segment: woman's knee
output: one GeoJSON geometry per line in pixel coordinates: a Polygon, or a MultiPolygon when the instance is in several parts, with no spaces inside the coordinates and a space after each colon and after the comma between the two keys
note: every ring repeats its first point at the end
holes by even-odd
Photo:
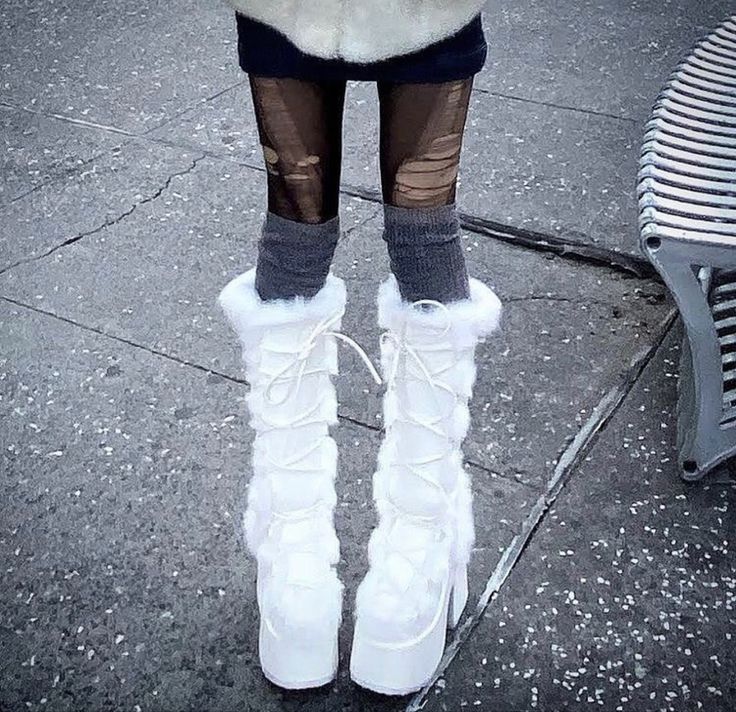
{"type": "Polygon", "coordinates": [[[462,132],[451,132],[434,139],[421,151],[400,161],[392,178],[386,181],[384,188],[384,202],[401,207],[437,207],[451,203],[455,198],[462,143],[462,132]]]}
{"type": "Polygon", "coordinates": [[[329,171],[325,171],[323,159],[319,155],[306,153],[297,156],[280,153],[274,148],[264,146],[264,158],[268,176],[269,210],[285,218],[306,223],[318,223],[325,222],[337,215],[339,196],[339,184],[330,178],[329,171]]]}

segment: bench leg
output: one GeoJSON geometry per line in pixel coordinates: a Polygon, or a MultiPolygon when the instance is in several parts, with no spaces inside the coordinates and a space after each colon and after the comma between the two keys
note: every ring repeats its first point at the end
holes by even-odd
{"type": "Polygon", "coordinates": [[[694,270],[694,259],[700,265],[715,265],[733,268],[736,257],[736,251],[719,246],[696,245],[658,238],[650,238],[642,242],[644,250],[672,293],[679,309],[685,330],[679,388],[678,409],[678,438],[679,462],[683,479],[698,480],[715,466],[736,453],[736,428],[733,423],[723,426],[723,378],[721,352],[713,317],[704,287],[694,270]]]}

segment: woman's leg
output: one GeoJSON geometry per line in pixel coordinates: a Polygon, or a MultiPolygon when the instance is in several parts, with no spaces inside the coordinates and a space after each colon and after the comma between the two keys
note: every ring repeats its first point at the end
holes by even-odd
{"type": "Polygon", "coordinates": [[[263,150],[268,182],[268,212],[259,246],[256,280],[257,292],[264,300],[314,296],[324,284],[339,235],[339,220],[338,216],[342,142],[342,122],[345,92],[345,82],[317,83],[285,78],[249,77],[260,140],[263,150]]]}
{"type": "Polygon", "coordinates": [[[381,126],[381,170],[385,216],[385,237],[392,266],[402,297],[407,301],[430,299],[447,302],[468,298],[468,280],[458,230],[455,201],[460,154],[473,80],[469,79],[436,84],[407,84],[379,83],[381,126]]]}
{"type": "Polygon", "coordinates": [[[241,342],[249,390],[247,401],[251,424],[255,432],[247,508],[243,519],[248,547],[256,559],[259,615],[259,659],[265,675],[278,686],[296,689],[316,687],[330,682],[336,675],[338,635],[342,612],[342,587],[336,572],[340,547],[334,530],[335,486],[338,449],[328,430],[337,420],[337,402],[332,376],[337,371],[335,330],[339,330],[346,299],[344,282],[328,272],[338,234],[338,202],[341,130],[344,84],[323,85],[286,79],[251,78],[256,116],[268,174],[268,212],[259,246],[257,267],[229,282],[219,299],[241,342]]]}
{"type": "Polygon", "coordinates": [[[467,602],[467,567],[474,540],[470,480],[459,448],[470,424],[469,402],[475,377],[474,349],[479,340],[496,329],[502,308],[491,288],[467,277],[454,204],[462,140],[472,81],[468,80],[430,85],[381,85],[381,159],[385,212],[385,233],[394,277],[382,283],[378,297],[378,321],[384,332],[379,343],[386,380],[383,410],[384,436],[373,481],[373,492],[380,518],[369,543],[369,571],[359,587],[356,599],[356,620],[351,658],[351,676],[357,683],[379,692],[402,695],[418,690],[431,680],[444,650],[446,622],[456,625],[467,602]],[[421,308],[414,303],[420,299],[441,302],[421,308]]]}

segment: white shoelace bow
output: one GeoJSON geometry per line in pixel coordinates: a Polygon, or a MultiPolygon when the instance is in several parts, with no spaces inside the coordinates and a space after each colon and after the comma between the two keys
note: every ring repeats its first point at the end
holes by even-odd
{"type": "MultiPolygon", "coordinates": [[[[341,310],[317,323],[308,337],[296,352],[295,359],[270,378],[264,392],[264,397],[270,405],[281,405],[298,390],[305,372],[309,357],[321,338],[328,337],[333,337],[352,347],[363,361],[378,386],[383,382],[376,368],[362,347],[353,339],[332,327],[339,322],[344,314],[344,309],[341,310]],[[275,401],[270,398],[271,389],[281,380],[290,380],[291,384],[282,399],[275,401]],[[299,368],[295,379],[287,374],[295,368],[299,368]]],[[[327,370],[323,368],[313,371],[313,373],[327,370]]]]}

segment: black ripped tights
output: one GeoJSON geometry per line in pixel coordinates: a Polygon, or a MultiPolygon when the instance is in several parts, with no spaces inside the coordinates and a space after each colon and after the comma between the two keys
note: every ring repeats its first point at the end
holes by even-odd
{"type": "MultiPolygon", "coordinates": [[[[268,173],[268,210],[278,216],[303,223],[323,223],[338,215],[342,144],[342,125],[346,84],[342,82],[317,83],[287,78],[269,78],[249,76],[261,144],[268,173]]],[[[436,84],[378,84],[380,107],[380,159],[383,198],[385,204],[405,208],[428,208],[448,205],[454,202],[462,139],[473,80],[469,79],[436,84]]]]}

